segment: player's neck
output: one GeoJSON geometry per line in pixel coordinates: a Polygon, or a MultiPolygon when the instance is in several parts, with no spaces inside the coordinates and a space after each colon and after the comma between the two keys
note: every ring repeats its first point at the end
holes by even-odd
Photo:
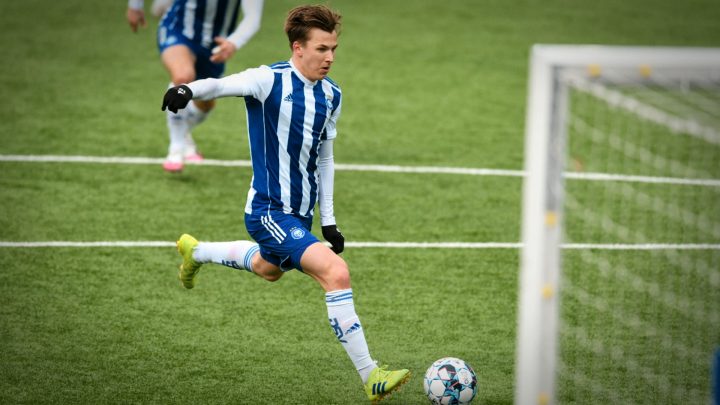
{"type": "Polygon", "coordinates": [[[295,55],[294,54],[290,61],[289,61],[293,69],[299,77],[303,82],[309,84],[313,84],[317,82],[316,80],[309,80],[307,74],[303,72],[301,68],[301,64],[299,60],[297,60],[295,55]]]}

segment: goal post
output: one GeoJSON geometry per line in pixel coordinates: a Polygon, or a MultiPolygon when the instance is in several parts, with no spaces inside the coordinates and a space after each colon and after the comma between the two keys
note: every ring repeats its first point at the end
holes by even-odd
{"type": "Polygon", "coordinates": [[[525,135],[525,158],[515,382],[515,404],[654,402],[658,398],[642,400],[645,388],[672,403],[675,399],[708,401],[710,390],[711,349],[720,345],[720,288],[720,78],[720,48],[640,47],[582,45],[534,45],[531,52],[525,135]],[[658,345],[664,349],[655,353],[678,365],[676,370],[641,345],[658,345]],[[680,329],[696,324],[698,329],[684,337],[680,329]],[[569,181],[604,184],[573,186],[568,190],[569,181]],[[706,349],[708,362],[703,373],[702,354],[706,349]],[[638,382],[630,382],[632,374],[643,373],[638,382]],[[654,305],[665,309],[652,312],[654,305]],[[564,385],[558,389],[560,374],[564,385]]]}

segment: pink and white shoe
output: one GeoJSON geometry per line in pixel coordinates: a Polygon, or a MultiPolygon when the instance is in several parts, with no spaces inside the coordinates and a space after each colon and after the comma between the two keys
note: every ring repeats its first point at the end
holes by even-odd
{"type": "Polygon", "coordinates": [[[198,152],[195,152],[197,151],[185,154],[184,159],[187,162],[195,163],[202,162],[204,159],[203,155],[198,152]]]}
{"type": "Polygon", "coordinates": [[[168,172],[181,172],[183,169],[184,164],[180,162],[176,162],[166,161],[163,164],[163,169],[168,172]]]}
{"type": "Polygon", "coordinates": [[[172,172],[176,173],[182,171],[184,165],[182,156],[178,154],[169,154],[163,164],[163,169],[168,172],[172,172]]]}

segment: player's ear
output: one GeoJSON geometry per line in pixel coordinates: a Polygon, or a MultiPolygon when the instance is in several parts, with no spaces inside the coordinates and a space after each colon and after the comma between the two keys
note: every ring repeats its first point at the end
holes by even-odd
{"type": "Polygon", "coordinates": [[[299,56],[302,56],[303,47],[300,41],[294,41],[292,45],[292,50],[294,55],[295,54],[299,56]]]}

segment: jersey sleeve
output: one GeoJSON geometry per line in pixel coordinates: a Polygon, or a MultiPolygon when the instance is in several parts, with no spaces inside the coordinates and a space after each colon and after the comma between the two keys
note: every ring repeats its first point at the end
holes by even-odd
{"type": "Polygon", "coordinates": [[[330,140],[335,139],[337,135],[337,131],[336,127],[341,111],[342,103],[341,96],[338,101],[337,106],[334,108],[326,127],[324,139],[330,140]]]}
{"type": "Polygon", "coordinates": [[[332,225],[336,224],[336,220],[334,214],[334,204],[333,200],[334,190],[334,167],[333,144],[331,139],[320,144],[318,156],[318,162],[317,166],[319,175],[318,202],[321,220],[321,226],[332,225]]]}
{"type": "Polygon", "coordinates": [[[271,70],[268,66],[259,66],[261,67],[248,69],[242,72],[234,74],[218,79],[211,78],[195,81],[187,85],[193,93],[193,99],[209,100],[222,97],[237,96],[251,96],[261,101],[265,100],[269,94],[273,83],[273,74],[271,70]]]}
{"type": "Polygon", "coordinates": [[[245,45],[254,35],[259,29],[261,24],[263,4],[263,0],[243,0],[241,3],[243,18],[242,20],[233,33],[229,35],[227,39],[235,45],[237,49],[238,49],[245,45]]]}

